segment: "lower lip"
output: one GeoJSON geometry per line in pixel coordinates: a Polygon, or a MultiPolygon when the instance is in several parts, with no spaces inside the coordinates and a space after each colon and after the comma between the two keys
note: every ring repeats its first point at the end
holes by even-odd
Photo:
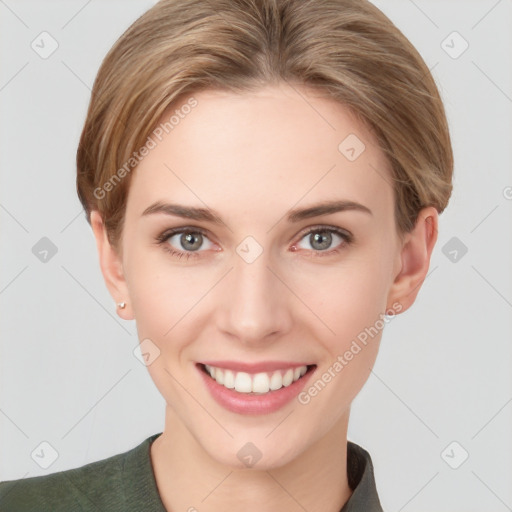
{"type": "Polygon", "coordinates": [[[301,391],[311,376],[317,367],[311,369],[299,379],[288,386],[261,395],[237,392],[233,389],[229,389],[219,384],[204,371],[201,365],[196,365],[207,387],[215,401],[229,411],[241,414],[268,414],[276,411],[280,409],[295,398],[301,391]]]}

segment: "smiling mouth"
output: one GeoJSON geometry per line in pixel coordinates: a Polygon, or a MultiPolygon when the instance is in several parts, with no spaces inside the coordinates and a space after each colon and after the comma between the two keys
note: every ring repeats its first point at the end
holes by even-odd
{"type": "Polygon", "coordinates": [[[251,394],[257,395],[271,393],[287,387],[301,379],[316,368],[316,364],[299,366],[291,369],[254,373],[240,372],[199,363],[198,365],[203,372],[220,385],[228,389],[234,390],[240,393],[251,394]]]}

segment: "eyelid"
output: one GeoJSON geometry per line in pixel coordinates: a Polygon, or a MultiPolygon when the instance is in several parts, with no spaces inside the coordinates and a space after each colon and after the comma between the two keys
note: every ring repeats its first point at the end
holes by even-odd
{"type": "MultiPolygon", "coordinates": [[[[296,244],[300,242],[305,236],[315,233],[325,231],[329,231],[333,232],[345,240],[341,247],[352,243],[354,238],[351,232],[338,226],[320,224],[306,227],[298,234],[293,237],[298,241],[291,246],[296,248],[296,244]]],[[[156,237],[156,244],[164,245],[172,237],[184,233],[199,233],[206,237],[211,243],[215,243],[211,238],[209,232],[205,229],[198,226],[188,225],[165,230],[156,237]]],[[[187,254],[187,259],[191,257],[200,257],[199,254],[205,251],[187,251],[171,248],[167,247],[165,249],[174,254],[182,256],[187,254]]],[[[322,256],[340,252],[341,248],[323,251],[311,251],[317,256],[322,256]]]]}
{"type": "Polygon", "coordinates": [[[310,226],[301,232],[297,237],[297,242],[293,243],[292,248],[292,252],[305,251],[305,257],[312,258],[324,258],[336,256],[353,244],[354,238],[351,232],[343,228],[337,226],[323,225],[318,225],[314,226],[310,226]],[[333,248],[324,250],[304,249],[299,247],[303,239],[316,233],[321,233],[324,232],[330,232],[339,237],[342,241],[333,248]]]}
{"type": "Polygon", "coordinates": [[[351,242],[354,237],[352,233],[346,229],[338,226],[323,224],[318,225],[310,226],[301,231],[297,236],[301,238],[306,235],[311,233],[323,231],[323,230],[328,231],[333,231],[340,234],[340,236],[343,235],[347,238],[347,241],[351,242]]]}
{"type": "Polygon", "coordinates": [[[160,239],[164,239],[169,238],[177,234],[186,233],[195,233],[197,232],[209,237],[208,230],[200,227],[191,225],[181,226],[173,228],[166,229],[160,234],[155,238],[160,239]]]}

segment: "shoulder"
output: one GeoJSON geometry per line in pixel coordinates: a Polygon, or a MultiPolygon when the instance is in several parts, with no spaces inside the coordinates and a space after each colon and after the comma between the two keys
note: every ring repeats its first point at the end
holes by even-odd
{"type": "Polygon", "coordinates": [[[348,501],[340,512],[357,512],[361,511],[368,512],[383,512],[382,506],[378,494],[375,479],[373,463],[369,452],[359,445],[348,440],[347,447],[347,475],[349,485],[353,492],[348,501]]]}
{"type": "Polygon", "coordinates": [[[126,510],[130,507],[125,507],[125,488],[130,484],[129,480],[135,477],[132,470],[141,454],[145,453],[149,446],[150,437],[138,446],[126,452],[76,468],[58,472],[47,475],[0,482],[0,511],[19,512],[73,512],[126,510]],[[125,471],[129,465],[130,471],[125,471]]]}
{"type": "Polygon", "coordinates": [[[106,459],[88,464],[84,466],[47,475],[15,480],[0,482],[0,510],[10,510],[22,512],[28,511],[76,511],[101,510],[104,503],[103,497],[106,491],[111,495],[115,491],[122,471],[123,453],[106,459]]]}

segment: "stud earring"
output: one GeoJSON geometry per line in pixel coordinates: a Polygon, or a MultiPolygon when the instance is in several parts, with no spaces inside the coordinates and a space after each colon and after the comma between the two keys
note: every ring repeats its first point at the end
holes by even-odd
{"type": "Polygon", "coordinates": [[[121,302],[116,305],[121,309],[124,309],[126,305],[126,303],[125,302],[121,302]]]}

